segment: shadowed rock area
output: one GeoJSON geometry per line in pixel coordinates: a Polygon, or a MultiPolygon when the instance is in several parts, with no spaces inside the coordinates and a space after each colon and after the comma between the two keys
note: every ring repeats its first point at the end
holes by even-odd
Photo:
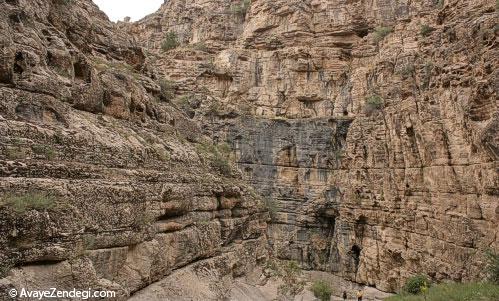
{"type": "Polygon", "coordinates": [[[314,300],[306,288],[295,297],[282,295],[280,280],[270,275],[268,265],[271,260],[297,261],[306,283],[321,278],[336,286],[335,294],[367,287],[367,298],[377,299],[399,290],[409,277],[423,272],[435,281],[471,281],[485,278],[485,251],[499,249],[499,147],[497,3],[490,0],[345,1],[335,0],[169,0],[156,12],[139,21],[113,23],[89,0],[7,0],[0,2],[0,288],[0,299],[11,288],[79,288],[110,289],[117,292],[116,300],[288,300],[314,300]]]}

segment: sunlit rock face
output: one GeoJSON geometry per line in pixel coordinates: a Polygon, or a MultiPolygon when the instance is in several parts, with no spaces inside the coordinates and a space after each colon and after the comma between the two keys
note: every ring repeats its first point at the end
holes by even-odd
{"type": "Polygon", "coordinates": [[[387,291],[394,291],[412,274],[423,272],[436,279],[468,280],[482,276],[484,249],[497,248],[498,192],[497,160],[499,156],[497,134],[498,125],[496,69],[497,59],[495,23],[496,7],[493,1],[310,1],[252,1],[248,9],[241,13],[243,1],[172,1],[164,4],[160,11],[126,28],[157,57],[154,63],[159,73],[176,84],[177,104],[214,139],[229,144],[244,176],[276,209],[268,229],[269,243],[275,256],[299,261],[303,268],[328,271],[387,291]],[[182,45],[166,52],[160,48],[166,32],[176,32],[182,45]]]}
{"type": "Polygon", "coordinates": [[[159,11],[135,23],[110,23],[90,0],[9,1],[0,2],[0,212],[0,293],[28,282],[34,287],[51,286],[114,289],[119,299],[162,300],[189,296],[196,300],[229,298],[234,279],[248,274],[270,256],[298,261],[303,269],[322,271],[386,291],[396,291],[409,275],[424,273],[437,280],[469,280],[482,278],[485,249],[499,249],[497,235],[499,214],[497,64],[496,2],[492,1],[400,1],[266,0],[240,1],[220,0],[166,1],[159,11]],[[179,45],[164,44],[167,34],[174,36],[179,45]]]}
{"type": "MultiPolygon", "coordinates": [[[[0,3],[1,52],[0,67],[0,300],[11,299],[6,294],[11,288],[44,289],[55,287],[61,290],[86,289],[114,290],[117,300],[122,300],[186,267],[202,273],[208,268],[212,273],[206,285],[221,283],[205,293],[213,299],[229,290],[232,279],[253,269],[266,258],[266,234],[268,214],[261,200],[243,180],[235,167],[223,174],[209,163],[211,154],[199,150],[212,144],[201,135],[199,126],[167,101],[156,71],[148,61],[147,51],[105,17],[90,0],[58,1],[4,1],[0,3]]],[[[179,294],[189,296],[194,292],[187,290],[179,294]]]]}

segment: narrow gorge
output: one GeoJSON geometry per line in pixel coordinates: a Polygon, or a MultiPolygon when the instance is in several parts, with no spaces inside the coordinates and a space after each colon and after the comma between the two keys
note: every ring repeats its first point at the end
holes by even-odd
{"type": "Polygon", "coordinates": [[[364,289],[368,300],[377,300],[399,291],[409,277],[423,273],[434,281],[470,282],[486,279],[487,252],[499,252],[499,199],[498,2],[487,0],[166,0],[159,10],[138,21],[113,22],[90,0],[0,0],[0,300],[17,300],[6,294],[10,289],[87,288],[116,291],[115,300],[316,300],[306,288],[294,294],[281,292],[287,282],[271,275],[274,262],[296,262],[305,284],[321,278],[333,285],[333,295],[364,289]]]}

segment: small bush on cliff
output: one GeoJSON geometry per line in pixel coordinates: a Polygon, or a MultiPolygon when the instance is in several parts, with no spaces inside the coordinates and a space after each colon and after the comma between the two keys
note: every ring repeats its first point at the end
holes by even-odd
{"type": "Polygon", "coordinates": [[[280,279],[282,283],[278,288],[278,296],[284,296],[286,300],[291,299],[288,297],[294,297],[304,289],[305,283],[301,278],[302,274],[302,271],[299,265],[296,261],[290,261],[278,260],[271,257],[265,264],[264,274],[268,277],[276,277],[280,279]]]}
{"type": "Polygon", "coordinates": [[[417,294],[421,293],[421,291],[422,287],[426,287],[430,285],[430,282],[426,275],[417,275],[407,279],[406,283],[403,288],[404,291],[411,294],[417,294]]]}
{"type": "Polygon", "coordinates": [[[365,110],[365,113],[369,115],[376,111],[378,111],[382,109],[384,105],[384,102],[382,98],[378,95],[372,95],[366,98],[365,110]]]}
{"type": "Polygon", "coordinates": [[[163,79],[159,81],[160,89],[160,99],[164,101],[167,101],[173,99],[174,95],[175,87],[174,82],[173,82],[169,80],[163,79]]]}
{"type": "Polygon", "coordinates": [[[26,150],[23,148],[19,146],[15,147],[6,147],[4,154],[7,159],[14,160],[19,160],[24,159],[27,157],[26,150]]]}
{"type": "Polygon", "coordinates": [[[193,49],[201,51],[206,52],[208,51],[208,47],[206,45],[202,40],[201,42],[195,43],[190,46],[193,48],[193,49]]]}
{"type": "Polygon", "coordinates": [[[206,114],[207,116],[214,117],[219,116],[222,111],[223,113],[223,107],[219,102],[215,101],[214,101],[207,105],[206,114]]]}
{"type": "Polygon", "coordinates": [[[393,30],[391,27],[387,27],[381,26],[382,27],[377,27],[374,31],[374,41],[377,43],[381,42],[386,36],[390,34],[393,30]]]}
{"type": "Polygon", "coordinates": [[[195,109],[199,107],[199,103],[194,94],[190,94],[186,95],[183,95],[175,99],[174,103],[177,107],[179,109],[185,113],[189,118],[193,118],[196,114],[195,109]]]}
{"type": "Polygon", "coordinates": [[[299,265],[296,261],[289,261],[286,263],[282,264],[279,272],[280,276],[284,283],[280,286],[279,286],[278,290],[282,294],[286,296],[295,296],[303,290],[305,282],[300,279],[301,275],[302,275],[302,271],[299,265]]]}
{"type": "Polygon", "coordinates": [[[339,161],[343,158],[345,154],[344,155],[344,150],[340,149],[338,149],[334,151],[334,156],[337,161],[339,161]]]}
{"type": "Polygon", "coordinates": [[[55,151],[53,147],[45,145],[38,144],[33,146],[32,147],[33,152],[37,155],[43,156],[46,159],[50,160],[54,159],[55,155],[55,151]]]}
{"type": "Polygon", "coordinates": [[[313,283],[310,289],[313,293],[315,297],[322,301],[329,301],[331,297],[332,291],[332,290],[329,284],[321,280],[318,280],[313,283]]]}
{"type": "Polygon", "coordinates": [[[488,251],[486,254],[488,258],[488,263],[487,268],[489,279],[492,283],[499,284],[499,253],[496,253],[492,251],[488,251]]]}
{"type": "Polygon", "coordinates": [[[266,197],[265,199],[264,197],[264,203],[266,208],[269,212],[269,213],[271,220],[275,220],[278,210],[277,204],[276,200],[270,197],[266,197]]]}
{"type": "Polygon", "coordinates": [[[221,154],[219,153],[215,153],[215,155],[211,163],[212,167],[218,171],[223,175],[228,176],[232,175],[231,174],[232,169],[227,158],[221,154]]]}
{"type": "Polygon", "coordinates": [[[29,209],[41,210],[53,208],[56,202],[55,198],[49,194],[39,193],[27,193],[23,195],[8,195],[1,199],[0,205],[6,206],[11,208],[15,211],[19,213],[23,213],[29,209]]]}
{"type": "Polygon", "coordinates": [[[165,38],[162,43],[161,47],[163,51],[167,51],[178,47],[179,45],[178,37],[176,33],[174,32],[168,32],[165,37],[165,38]]]}
{"type": "Polygon", "coordinates": [[[13,259],[11,258],[7,259],[7,258],[2,256],[1,258],[0,256],[0,278],[3,278],[7,276],[9,271],[15,266],[13,262],[12,263],[13,259]]]}
{"type": "Polygon", "coordinates": [[[223,175],[228,176],[232,175],[232,169],[231,165],[229,161],[231,147],[225,143],[217,144],[219,145],[212,144],[208,142],[205,142],[198,145],[197,148],[198,154],[202,157],[208,159],[210,166],[217,171],[223,175]]]}
{"type": "Polygon", "coordinates": [[[402,66],[398,72],[398,74],[402,76],[404,78],[406,78],[410,76],[414,73],[415,69],[414,65],[410,64],[408,65],[402,66]]]}
{"type": "Polygon", "coordinates": [[[239,16],[244,17],[247,13],[251,5],[251,0],[241,0],[239,4],[235,4],[237,5],[231,7],[232,13],[239,16]]]}
{"type": "Polygon", "coordinates": [[[430,26],[425,24],[426,25],[422,25],[420,30],[420,34],[424,37],[426,37],[430,35],[430,34],[436,29],[430,26]]]}

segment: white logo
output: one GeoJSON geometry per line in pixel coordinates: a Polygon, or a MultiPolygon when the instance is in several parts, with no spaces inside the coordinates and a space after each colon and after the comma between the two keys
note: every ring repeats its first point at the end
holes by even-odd
{"type": "Polygon", "coordinates": [[[18,293],[16,289],[12,288],[14,289],[9,290],[8,294],[9,294],[10,297],[13,298],[17,297],[18,293]]]}

